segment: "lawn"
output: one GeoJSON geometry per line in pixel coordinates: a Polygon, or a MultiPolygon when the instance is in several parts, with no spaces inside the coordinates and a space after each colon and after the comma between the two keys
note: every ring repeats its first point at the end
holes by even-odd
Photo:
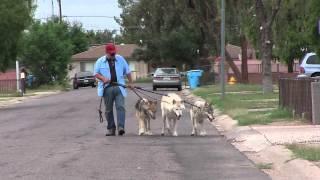
{"type": "Polygon", "coordinates": [[[287,145],[287,148],[291,150],[293,153],[295,157],[311,161],[320,161],[320,147],[312,147],[308,145],[304,145],[292,144],[291,145],[287,145]]]}
{"type": "Polygon", "coordinates": [[[247,85],[240,84],[236,85],[227,85],[225,99],[221,101],[220,90],[220,86],[205,86],[197,89],[193,91],[194,94],[202,97],[208,101],[212,102],[214,105],[224,113],[230,115],[234,119],[238,120],[238,124],[240,125],[263,124],[267,124],[278,121],[287,121],[292,119],[290,111],[283,109],[278,108],[278,96],[277,87],[275,87],[275,93],[265,94],[262,93],[260,85],[247,85]]]}

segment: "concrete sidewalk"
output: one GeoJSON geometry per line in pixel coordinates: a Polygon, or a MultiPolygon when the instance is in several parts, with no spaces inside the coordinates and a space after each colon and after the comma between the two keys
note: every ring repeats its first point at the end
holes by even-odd
{"type": "MultiPolygon", "coordinates": [[[[229,142],[256,164],[264,165],[267,164],[271,164],[271,168],[261,169],[273,179],[280,180],[318,180],[320,176],[320,169],[317,164],[306,160],[295,158],[293,154],[285,145],[294,143],[307,144],[320,144],[320,125],[280,125],[278,126],[272,125],[237,126],[237,122],[227,115],[219,113],[219,110],[215,109],[216,120],[212,124],[217,128],[219,132],[227,138],[229,142]]],[[[183,94],[189,99],[193,100],[202,98],[195,96],[186,90],[183,94]]]]}
{"type": "Polygon", "coordinates": [[[0,108],[6,107],[12,105],[17,104],[29,99],[33,99],[37,98],[44,97],[51,95],[60,93],[62,91],[43,91],[39,92],[27,93],[25,96],[21,97],[0,97],[0,108]]]}
{"type": "Polygon", "coordinates": [[[272,164],[272,169],[263,169],[263,171],[270,175],[271,179],[284,180],[299,180],[303,179],[312,180],[317,180],[320,176],[320,169],[317,164],[306,160],[295,158],[292,152],[285,147],[285,145],[294,143],[313,144],[320,144],[320,126],[309,125],[295,126],[270,126],[266,125],[246,126],[236,126],[237,122],[228,116],[226,115],[219,115],[213,123],[219,130],[221,134],[225,135],[228,140],[240,151],[244,153],[248,158],[257,164],[272,164]]]}

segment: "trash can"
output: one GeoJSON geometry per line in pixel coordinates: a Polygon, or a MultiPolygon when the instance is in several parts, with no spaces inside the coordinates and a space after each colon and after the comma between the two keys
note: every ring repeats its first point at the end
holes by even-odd
{"type": "Polygon", "coordinates": [[[198,87],[200,84],[200,77],[202,76],[203,70],[191,70],[187,72],[187,77],[190,88],[190,89],[194,89],[198,87]]]}

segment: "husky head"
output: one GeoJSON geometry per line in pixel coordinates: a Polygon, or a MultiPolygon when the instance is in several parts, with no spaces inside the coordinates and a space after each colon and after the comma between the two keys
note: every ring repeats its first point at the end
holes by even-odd
{"type": "Polygon", "coordinates": [[[155,119],[156,118],[157,102],[158,101],[153,101],[145,99],[144,99],[140,102],[142,102],[142,104],[141,108],[147,116],[151,118],[151,119],[155,119]]]}
{"type": "Polygon", "coordinates": [[[181,118],[182,114],[182,112],[185,108],[183,101],[177,100],[173,99],[172,103],[173,107],[172,105],[173,108],[172,109],[175,114],[178,118],[178,120],[181,118]]]}
{"type": "Polygon", "coordinates": [[[214,111],[211,102],[210,104],[207,102],[206,101],[202,110],[206,118],[208,118],[211,123],[214,119],[214,116],[213,115],[214,111]]]}

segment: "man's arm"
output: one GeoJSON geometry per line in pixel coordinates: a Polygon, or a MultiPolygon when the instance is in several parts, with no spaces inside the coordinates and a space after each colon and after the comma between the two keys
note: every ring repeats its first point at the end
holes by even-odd
{"type": "Polygon", "coordinates": [[[128,86],[130,89],[134,88],[133,82],[132,79],[131,73],[128,73],[127,76],[129,83],[128,81],[128,86]]]}
{"type": "Polygon", "coordinates": [[[109,83],[110,81],[111,80],[107,78],[98,73],[95,75],[96,78],[100,80],[105,84],[109,83]]]}

